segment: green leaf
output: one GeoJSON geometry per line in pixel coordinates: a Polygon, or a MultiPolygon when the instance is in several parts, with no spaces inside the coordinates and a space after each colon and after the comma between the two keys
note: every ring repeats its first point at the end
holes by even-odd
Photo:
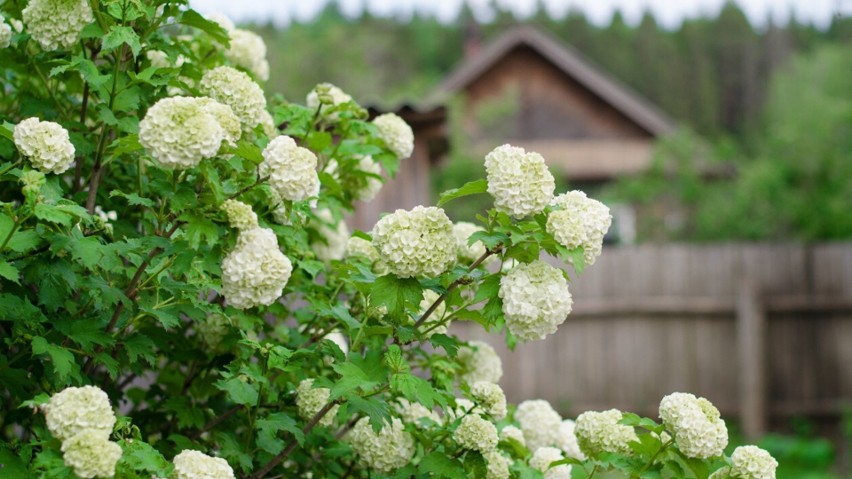
{"type": "Polygon", "coordinates": [[[405,313],[406,305],[413,309],[418,306],[423,297],[422,288],[417,280],[413,278],[399,278],[393,275],[387,275],[379,278],[373,283],[371,290],[371,302],[376,306],[383,306],[387,307],[388,313],[392,318],[396,318],[398,322],[404,322],[402,319],[405,313]]]}
{"type": "Polygon", "coordinates": [[[390,381],[391,389],[401,394],[410,401],[417,402],[430,409],[437,403],[443,405],[447,404],[444,399],[433,387],[430,383],[422,378],[409,374],[395,374],[390,381]]]}
{"type": "Polygon", "coordinates": [[[459,346],[458,341],[453,337],[448,336],[444,334],[434,334],[428,339],[433,346],[438,347],[443,347],[447,353],[451,357],[455,357],[457,353],[459,346]]]}
{"type": "Polygon", "coordinates": [[[441,193],[437,206],[441,206],[455,199],[476,194],[487,193],[487,181],[484,179],[480,179],[475,181],[469,182],[459,188],[451,189],[441,193]]]}
{"type": "Polygon", "coordinates": [[[256,426],[258,434],[256,439],[258,447],[271,454],[275,455],[282,451],[285,444],[284,440],[278,438],[278,433],[282,431],[291,432],[299,444],[302,444],[304,440],[304,434],[298,425],[295,419],[285,413],[273,413],[267,417],[257,421],[256,426]]]}
{"type": "Polygon", "coordinates": [[[115,98],[113,105],[113,111],[122,112],[126,112],[138,109],[140,101],[140,89],[137,87],[131,87],[121,91],[115,98]]]}
{"type": "Polygon", "coordinates": [[[71,352],[64,348],[50,343],[43,337],[37,336],[32,339],[31,347],[34,354],[39,355],[45,354],[49,356],[53,364],[54,370],[60,381],[65,382],[71,375],[79,380],[79,367],[76,363],[74,356],[71,352]]]}
{"type": "Polygon", "coordinates": [[[26,466],[21,459],[4,445],[0,443],[0,469],[2,472],[4,478],[13,479],[24,479],[32,477],[26,466]]]}
{"type": "Polygon", "coordinates": [[[139,37],[131,27],[119,25],[114,25],[106,35],[102,38],[102,51],[110,51],[124,44],[130,47],[134,58],[141,52],[141,45],[139,37]]]}
{"type": "Polygon", "coordinates": [[[190,9],[183,12],[178,21],[179,23],[200,29],[209,35],[215,40],[226,47],[230,47],[230,39],[227,31],[216,23],[207,19],[195,11],[190,9]]]}
{"type": "Polygon", "coordinates": [[[462,477],[467,477],[463,466],[459,460],[448,456],[445,452],[434,451],[422,459],[419,465],[419,472],[426,474],[434,474],[434,477],[439,478],[444,477],[452,479],[462,477]]]}
{"type": "Polygon", "coordinates": [[[118,190],[114,190],[110,192],[110,197],[121,197],[127,200],[128,204],[132,206],[143,206],[151,208],[155,205],[152,199],[146,198],[141,197],[135,193],[131,193],[127,194],[122,192],[118,190]]]}
{"type": "Polygon", "coordinates": [[[497,296],[499,292],[501,275],[499,274],[491,274],[481,282],[475,294],[473,302],[478,303],[487,299],[497,296]]]}
{"type": "Polygon", "coordinates": [[[33,210],[36,217],[42,220],[67,226],[71,224],[73,217],[55,206],[44,203],[38,203],[33,210]]]}
{"type": "Polygon", "coordinates": [[[584,250],[581,246],[568,251],[573,264],[575,270],[578,275],[582,273],[586,266],[585,261],[584,250]]]}
{"type": "Polygon", "coordinates": [[[140,440],[128,440],[119,442],[123,451],[121,462],[134,471],[146,471],[155,476],[161,477],[165,477],[170,464],[162,455],[162,454],[150,445],[140,440]]]}
{"type": "Polygon", "coordinates": [[[393,344],[387,347],[389,348],[385,354],[385,362],[392,373],[396,374],[409,372],[410,368],[407,362],[403,356],[400,347],[397,345],[393,344]]]}
{"type": "Polygon", "coordinates": [[[255,164],[260,164],[263,160],[262,152],[259,147],[245,140],[240,140],[235,148],[231,151],[235,155],[250,161],[255,164]]]}
{"type": "Polygon", "coordinates": [[[19,273],[18,269],[4,260],[0,259],[0,276],[17,284],[20,284],[19,279],[19,273]]]}
{"type": "Polygon", "coordinates": [[[237,404],[249,406],[253,406],[257,404],[258,396],[258,391],[252,384],[235,377],[223,381],[219,381],[215,386],[219,389],[225,391],[230,399],[237,404]]]}

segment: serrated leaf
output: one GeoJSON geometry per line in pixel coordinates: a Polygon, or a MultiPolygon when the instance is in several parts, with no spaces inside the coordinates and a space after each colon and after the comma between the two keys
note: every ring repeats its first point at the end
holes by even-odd
{"type": "Polygon", "coordinates": [[[284,413],[273,413],[266,417],[257,421],[256,428],[258,432],[257,439],[257,446],[269,453],[274,455],[279,453],[284,447],[285,441],[277,437],[280,431],[285,431],[290,432],[295,438],[300,445],[304,440],[304,434],[294,418],[284,413]]]}
{"type": "Polygon", "coordinates": [[[113,190],[110,194],[111,197],[121,197],[127,200],[128,204],[132,206],[137,206],[154,207],[154,201],[148,198],[144,198],[134,193],[126,194],[122,192],[117,190],[113,190]]]}
{"type": "Polygon", "coordinates": [[[155,476],[160,476],[165,477],[170,464],[162,455],[162,454],[150,445],[139,440],[133,441],[120,441],[123,452],[121,458],[121,462],[125,464],[134,471],[146,471],[155,476]]]}
{"type": "Polygon", "coordinates": [[[473,302],[476,303],[486,300],[498,295],[500,286],[501,274],[493,274],[488,276],[482,281],[480,283],[475,294],[473,302]]]}
{"type": "Polygon", "coordinates": [[[178,21],[179,23],[200,29],[209,35],[215,40],[227,48],[230,44],[228,32],[217,23],[209,20],[190,8],[182,13],[178,21]]]}
{"type": "Polygon", "coordinates": [[[134,58],[141,52],[141,43],[138,35],[131,27],[120,25],[114,25],[106,35],[102,38],[102,51],[110,51],[120,46],[125,44],[130,47],[134,58]]]}
{"type": "Polygon", "coordinates": [[[389,348],[385,354],[385,362],[392,373],[398,374],[401,373],[408,373],[411,369],[403,356],[400,347],[397,345],[393,344],[387,347],[389,348]]]}
{"type": "Polygon", "coordinates": [[[0,276],[17,284],[20,284],[19,279],[19,273],[18,269],[9,263],[4,260],[0,259],[0,276]]]}
{"type": "Polygon", "coordinates": [[[384,306],[388,309],[388,314],[391,318],[395,318],[397,323],[404,323],[403,319],[407,304],[412,310],[419,304],[423,296],[422,288],[417,280],[413,278],[399,278],[393,275],[387,275],[378,278],[373,284],[371,290],[371,300],[372,304],[379,307],[384,306]]]}
{"type": "Polygon", "coordinates": [[[433,334],[429,339],[433,346],[438,347],[444,348],[447,353],[450,357],[455,357],[457,353],[459,346],[458,340],[453,337],[443,334],[433,334]]]}
{"type": "Polygon", "coordinates": [[[79,367],[76,363],[73,353],[62,347],[50,343],[43,337],[37,336],[32,339],[31,345],[33,353],[37,355],[45,354],[49,356],[53,364],[54,370],[60,381],[65,381],[72,376],[79,379],[79,367]]]}
{"type": "Polygon", "coordinates": [[[444,477],[452,479],[466,476],[464,468],[459,460],[449,457],[445,452],[434,451],[422,459],[418,468],[419,472],[427,474],[432,474],[438,478],[444,477]]]}
{"type": "Polygon", "coordinates": [[[356,396],[348,399],[347,403],[348,411],[361,413],[361,415],[369,418],[370,424],[375,431],[379,430],[388,423],[391,419],[388,406],[386,402],[377,396],[367,399],[356,396]]]}
{"type": "Polygon", "coordinates": [[[231,378],[223,381],[219,381],[216,385],[217,388],[226,392],[228,396],[234,403],[249,406],[253,406],[257,404],[258,396],[258,390],[251,384],[238,378],[231,378]]]}
{"type": "Polygon", "coordinates": [[[487,191],[487,181],[484,179],[480,179],[475,181],[469,182],[458,188],[452,189],[441,193],[437,206],[441,206],[455,199],[472,195],[486,193],[487,191]]]}
{"type": "Polygon", "coordinates": [[[350,392],[362,387],[370,387],[378,383],[370,381],[369,377],[360,367],[355,364],[350,362],[339,364],[334,364],[333,369],[341,376],[331,389],[331,398],[336,399],[350,392]]]}
{"type": "Polygon", "coordinates": [[[259,147],[245,140],[242,140],[237,143],[237,147],[231,151],[233,154],[250,161],[255,164],[260,164],[263,160],[262,152],[259,147]]]}

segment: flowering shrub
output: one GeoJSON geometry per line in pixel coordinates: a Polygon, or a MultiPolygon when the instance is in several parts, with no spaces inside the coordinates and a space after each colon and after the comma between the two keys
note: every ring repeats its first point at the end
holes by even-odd
{"type": "Polygon", "coordinates": [[[633,477],[774,478],[775,460],[756,448],[739,448],[731,460],[721,455],[728,438],[723,419],[707,400],[684,394],[668,396],[661,405],[662,423],[615,410],[582,414],[574,424],[540,399],[509,406],[498,382],[503,374],[500,359],[488,343],[460,341],[447,327],[455,321],[473,321],[515,342],[541,340],[567,319],[572,303],[564,266],[578,274],[597,257],[610,218],[607,208],[577,192],[553,198],[553,179],[540,155],[506,145],[486,156],[487,178],[444,193],[439,204],[386,215],[371,232],[349,232],[344,220],[356,201],[370,198],[414,150],[412,129],[392,113],[370,121],[367,112],[339,88],[321,83],[308,96],[308,107],[276,97],[268,103],[261,86],[269,71],[262,40],[219,15],[204,18],[177,0],[33,0],[0,4],[1,21],[22,27],[0,29],[3,94],[0,104],[0,334],[0,464],[3,477],[207,479],[285,477],[433,477],[538,478],[591,477],[604,470],[619,470],[633,477]],[[496,206],[470,223],[453,225],[439,206],[464,195],[492,194],[496,206]]]}

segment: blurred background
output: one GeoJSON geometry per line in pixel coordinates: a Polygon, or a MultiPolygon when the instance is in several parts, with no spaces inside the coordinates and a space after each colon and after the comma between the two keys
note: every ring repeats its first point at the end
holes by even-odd
{"type": "MultiPolygon", "coordinates": [[[[578,188],[610,205],[614,220],[603,256],[571,284],[575,310],[553,337],[509,351],[499,336],[484,334],[478,326],[455,325],[458,334],[489,341],[504,359],[503,386],[512,402],[541,397],[550,401],[566,416],[614,407],[654,417],[661,396],[682,390],[709,398],[729,421],[733,442],[754,441],[780,459],[779,478],[852,478],[852,143],[852,0],[609,0],[421,1],[414,0],[262,1],[244,2],[197,0],[192,5],[204,13],[219,11],[265,36],[271,68],[268,90],[300,103],[317,82],[333,82],[375,113],[394,111],[414,127],[417,148],[392,182],[351,219],[355,227],[369,231],[380,212],[434,202],[439,192],[485,176],[481,158],[495,146],[508,142],[543,154],[557,179],[557,192],[578,188]]],[[[490,203],[486,194],[446,205],[452,219],[469,221],[490,203]]]]}

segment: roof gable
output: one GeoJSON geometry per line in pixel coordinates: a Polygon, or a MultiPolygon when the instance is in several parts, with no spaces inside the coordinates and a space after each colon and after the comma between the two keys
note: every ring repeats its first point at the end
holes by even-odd
{"type": "Polygon", "coordinates": [[[534,50],[568,76],[623,114],[627,118],[643,129],[656,136],[666,135],[674,130],[673,122],[663,113],[628,87],[601,71],[571,47],[530,26],[519,26],[510,30],[493,41],[480,53],[460,65],[438,86],[436,94],[440,96],[460,91],[480,77],[494,65],[518,46],[525,45],[534,50]]]}

